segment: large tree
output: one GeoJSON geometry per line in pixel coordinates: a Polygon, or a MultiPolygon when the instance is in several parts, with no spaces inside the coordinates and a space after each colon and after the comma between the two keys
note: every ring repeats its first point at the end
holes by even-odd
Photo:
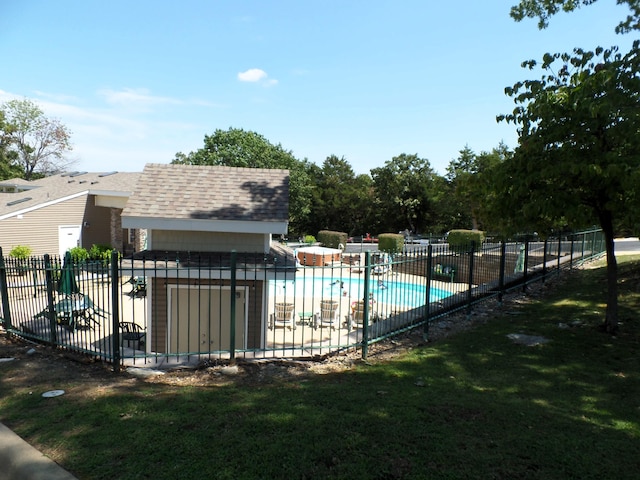
{"type": "Polygon", "coordinates": [[[325,229],[342,231],[352,234],[362,233],[371,227],[371,216],[373,201],[373,191],[371,179],[368,175],[356,175],[353,169],[346,159],[331,155],[325,159],[322,166],[313,168],[313,182],[314,186],[309,229],[310,234],[325,229]]]}
{"type": "Polygon", "coordinates": [[[401,231],[407,229],[414,232],[430,230],[435,222],[436,212],[434,201],[434,179],[436,175],[428,160],[420,158],[416,155],[401,154],[386,162],[383,167],[371,169],[371,174],[375,189],[376,207],[380,215],[380,226],[387,231],[401,231]]]}
{"type": "MultiPolygon", "coordinates": [[[[518,206],[517,210],[503,209],[503,214],[510,217],[513,225],[530,225],[535,221],[543,229],[566,222],[571,225],[600,224],[605,235],[607,260],[607,310],[604,324],[608,332],[615,332],[618,326],[617,291],[617,266],[614,251],[614,227],[617,221],[626,219],[640,208],[640,49],[636,40],[631,51],[623,56],[615,48],[592,52],[575,49],[573,54],[546,54],[541,65],[544,73],[540,80],[529,80],[505,89],[517,105],[512,113],[498,118],[518,124],[519,144],[513,158],[503,164],[500,173],[496,175],[496,186],[500,193],[497,204],[518,206]]],[[[534,69],[536,62],[530,61],[523,66],[534,69]]]]}
{"type": "Polygon", "coordinates": [[[15,178],[21,176],[22,172],[15,164],[16,153],[9,149],[10,143],[10,138],[7,132],[8,129],[6,125],[4,112],[0,109],[0,180],[15,178]]]}
{"type": "Polygon", "coordinates": [[[44,176],[63,171],[75,162],[64,156],[72,149],[70,141],[70,132],[59,120],[46,117],[41,109],[30,99],[8,101],[0,107],[0,113],[3,117],[0,134],[1,140],[5,145],[7,167],[12,171],[19,167],[22,177],[27,180],[39,175],[44,176]]]}
{"type": "Polygon", "coordinates": [[[176,164],[211,165],[254,168],[288,169],[290,173],[289,232],[295,234],[303,233],[310,209],[310,202],[312,186],[310,181],[309,172],[310,164],[306,161],[301,161],[295,158],[292,152],[285,150],[280,144],[274,145],[261,135],[255,132],[233,128],[226,131],[218,129],[211,135],[205,135],[204,142],[204,147],[188,154],[177,153],[172,163],[176,164]]]}
{"type": "Polygon", "coordinates": [[[458,158],[451,161],[447,169],[446,177],[453,189],[453,193],[459,204],[461,218],[469,218],[469,222],[461,228],[484,228],[481,221],[483,214],[483,207],[490,192],[492,181],[492,169],[506,160],[511,154],[507,146],[502,143],[490,152],[483,152],[476,154],[468,145],[462,149],[458,158]]]}

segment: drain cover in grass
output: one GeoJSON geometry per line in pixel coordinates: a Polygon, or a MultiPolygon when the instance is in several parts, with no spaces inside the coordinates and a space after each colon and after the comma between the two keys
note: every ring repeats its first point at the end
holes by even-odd
{"type": "Polygon", "coordinates": [[[51,391],[43,392],[42,397],[47,398],[57,397],[62,395],[66,392],[63,390],[53,390],[51,391]]]}

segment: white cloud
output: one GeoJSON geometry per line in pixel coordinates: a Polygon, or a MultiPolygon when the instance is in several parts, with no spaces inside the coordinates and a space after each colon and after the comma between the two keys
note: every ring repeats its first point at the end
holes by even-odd
{"type": "Polygon", "coordinates": [[[260,69],[254,68],[255,69],[250,69],[243,72],[238,73],[238,80],[245,82],[258,82],[262,80],[267,78],[268,76],[266,72],[260,69]]]}
{"type": "Polygon", "coordinates": [[[115,91],[110,89],[103,89],[98,91],[98,94],[105,98],[107,103],[114,105],[133,106],[147,106],[165,104],[180,104],[184,103],[180,100],[168,97],[156,96],[152,95],[148,89],[137,89],[125,88],[119,91],[115,91]]]}
{"type": "Polygon", "coordinates": [[[249,69],[243,72],[239,72],[237,76],[238,80],[243,82],[260,83],[264,86],[269,87],[273,86],[278,84],[278,80],[268,78],[268,74],[262,69],[252,68],[254,69],[249,69]]]}

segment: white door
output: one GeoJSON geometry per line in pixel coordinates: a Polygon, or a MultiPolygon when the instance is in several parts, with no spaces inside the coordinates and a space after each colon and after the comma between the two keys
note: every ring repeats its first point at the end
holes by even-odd
{"type": "Polygon", "coordinates": [[[64,258],[65,252],[74,247],[80,246],[81,236],[81,225],[69,225],[67,226],[59,226],[59,253],[61,258],[64,258]]]}

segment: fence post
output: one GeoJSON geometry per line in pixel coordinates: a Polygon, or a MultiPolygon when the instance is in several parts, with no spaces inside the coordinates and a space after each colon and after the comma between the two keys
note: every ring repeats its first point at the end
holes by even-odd
{"type": "Polygon", "coordinates": [[[574,269],[573,268],[573,261],[574,249],[575,233],[572,233],[569,238],[570,238],[570,270],[574,269]]]}
{"type": "Polygon", "coordinates": [[[547,256],[548,240],[549,239],[545,238],[544,243],[543,261],[542,276],[542,283],[545,283],[547,271],[547,264],[546,266],[547,260],[547,256]]]}
{"type": "Polygon", "coordinates": [[[236,325],[236,296],[237,256],[237,252],[235,249],[231,251],[231,276],[230,280],[231,284],[230,323],[230,359],[235,361],[236,325]]]}
{"type": "Polygon", "coordinates": [[[5,325],[5,329],[8,330],[11,328],[11,318],[9,302],[8,289],[7,279],[6,272],[6,267],[2,250],[0,246],[0,295],[2,299],[2,306],[3,318],[5,325]]]}
{"type": "Polygon", "coordinates": [[[369,249],[365,253],[365,264],[364,287],[364,309],[363,313],[364,319],[363,324],[362,353],[362,358],[367,359],[368,349],[369,323],[370,313],[369,290],[369,286],[371,271],[371,253],[369,249]]]}
{"type": "Polygon", "coordinates": [[[505,269],[506,263],[506,246],[504,238],[501,242],[500,266],[499,279],[499,285],[498,302],[502,303],[503,299],[504,291],[505,269]]]}
{"type": "Polygon", "coordinates": [[[562,234],[560,234],[558,240],[558,244],[557,263],[557,273],[559,276],[560,272],[561,263],[562,243],[562,234]]]}
{"type": "Polygon", "coordinates": [[[529,250],[529,242],[528,238],[525,238],[524,247],[525,247],[524,251],[524,255],[523,278],[523,287],[522,291],[525,292],[527,287],[528,272],[529,250]]]}
{"type": "Polygon", "coordinates": [[[111,274],[112,314],[112,353],[114,369],[114,372],[118,373],[120,371],[121,355],[120,347],[119,302],[120,276],[119,278],[119,252],[114,249],[111,254],[111,274]]]}
{"type": "Polygon", "coordinates": [[[49,254],[44,254],[46,286],[47,292],[48,316],[50,328],[50,343],[55,346],[57,343],[57,323],[54,299],[54,284],[52,276],[52,268],[50,256],[49,254]]]}
{"type": "Polygon", "coordinates": [[[433,255],[433,247],[430,243],[427,250],[428,252],[427,264],[426,266],[427,270],[426,274],[427,282],[426,288],[425,311],[425,322],[423,328],[423,339],[425,342],[428,341],[429,330],[430,324],[430,291],[432,279],[433,271],[432,265],[433,261],[432,257],[433,255]]]}
{"type": "Polygon", "coordinates": [[[469,275],[468,279],[467,300],[467,314],[471,313],[472,295],[473,277],[475,250],[476,246],[475,241],[471,241],[471,248],[469,252],[469,275]]]}

